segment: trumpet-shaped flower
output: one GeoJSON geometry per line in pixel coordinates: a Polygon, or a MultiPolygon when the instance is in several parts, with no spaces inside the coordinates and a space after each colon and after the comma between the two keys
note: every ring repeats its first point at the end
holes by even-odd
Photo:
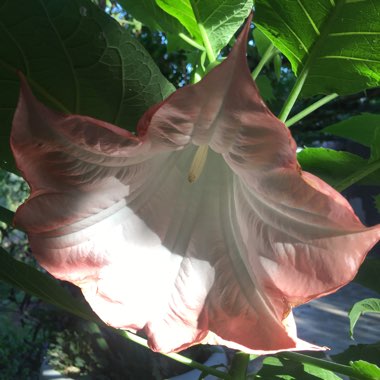
{"type": "Polygon", "coordinates": [[[139,122],[137,136],[106,122],[82,115],[62,115],[44,106],[34,97],[25,79],[21,79],[21,93],[13,124],[11,143],[17,165],[31,187],[31,197],[17,211],[15,224],[27,231],[32,249],[40,264],[56,277],[77,284],[94,310],[106,323],[119,328],[145,331],[152,349],[163,352],[177,351],[197,343],[225,344],[230,347],[256,353],[319,348],[297,338],[291,308],[336,290],[353,278],[368,251],[380,238],[380,226],[366,228],[358,219],[345,199],[320,179],[301,170],[296,158],[296,145],[285,125],[272,114],[262,100],[247,67],[245,46],[249,27],[248,23],[227,59],[207,74],[199,83],[178,90],[164,101],[148,110],[139,122]]]}

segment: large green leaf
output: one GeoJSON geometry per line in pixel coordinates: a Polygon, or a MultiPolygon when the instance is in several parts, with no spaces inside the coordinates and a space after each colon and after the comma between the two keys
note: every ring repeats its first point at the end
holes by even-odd
{"type": "MultiPolygon", "coordinates": [[[[380,313],[380,299],[374,298],[369,298],[358,302],[354,304],[349,313],[350,325],[350,334],[352,338],[353,334],[354,328],[361,315],[365,314],[366,313],[380,313]]],[[[379,324],[379,329],[380,327],[380,322],[379,324]]]]}
{"type": "MultiPolygon", "coordinates": [[[[322,148],[307,148],[298,153],[297,158],[304,170],[312,173],[320,177],[332,186],[337,186],[344,180],[349,177],[353,173],[363,171],[368,167],[368,161],[354,154],[346,152],[322,148]]],[[[380,170],[376,170],[358,182],[359,184],[372,185],[380,185],[380,170]]]]}
{"type": "Polygon", "coordinates": [[[185,27],[190,34],[200,45],[204,45],[204,40],[205,36],[202,37],[201,27],[203,27],[208,40],[215,54],[217,54],[229,41],[248,15],[252,8],[253,4],[253,0],[210,0],[206,1],[198,0],[156,0],[158,5],[169,14],[178,19],[185,27]]]}
{"type": "Polygon", "coordinates": [[[0,280],[7,283],[41,299],[46,302],[80,317],[89,320],[96,322],[100,322],[100,320],[93,312],[88,305],[81,302],[75,298],[55,280],[48,275],[39,271],[31,266],[21,262],[15,259],[3,249],[0,246],[0,280]]]}
{"type": "Polygon", "coordinates": [[[148,107],[166,97],[173,89],[172,85],[164,78],[150,56],[130,33],[88,0],[25,0],[20,2],[0,0],[0,139],[2,143],[0,155],[1,162],[5,168],[12,170],[12,161],[8,145],[10,126],[18,95],[18,85],[17,70],[24,72],[28,77],[36,95],[46,103],[64,112],[86,114],[115,124],[133,131],[139,118],[148,107]]]}
{"type": "Polygon", "coordinates": [[[380,14],[378,1],[346,0],[256,0],[255,5],[256,9],[255,22],[270,39],[273,43],[289,60],[295,73],[299,76],[302,71],[309,71],[303,90],[304,96],[309,96],[322,93],[327,94],[336,92],[340,94],[354,93],[364,89],[380,85],[380,14]]]}
{"type": "Polygon", "coordinates": [[[327,132],[337,136],[346,138],[359,143],[365,146],[369,147],[372,145],[375,135],[376,130],[380,130],[380,115],[367,113],[363,113],[365,114],[358,115],[337,123],[329,126],[323,129],[324,132],[327,132]]]}

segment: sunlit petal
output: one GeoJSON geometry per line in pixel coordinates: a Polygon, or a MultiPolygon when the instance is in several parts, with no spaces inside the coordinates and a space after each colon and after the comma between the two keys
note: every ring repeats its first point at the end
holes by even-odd
{"type": "Polygon", "coordinates": [[[89,303],[104,321],[116,327],[145,331],[152,349],[164,352],[176,351],[199,342],[221,344],[256,353],[319,348],[297,339],[291,307],[336,290],[352,279],[368,251],[380,238],[380,227],[364,228],[344,198],[319,179],[301,170],[296,160],[296,146],[287,128],[273,116],[261,99],[247,66],[245,54],[246,39],[249,28],[248,22],[229,57],[197,84],[178,90],[163,102],[148,110],[139,123],[137,136],[104,122],[80,115],[61,115],[47,108],[35,99],[23,77],[19,103],[14,119],[11,143],[18,167],[31,186],[31,198],[17,211],[15,224],[27,231],[33,252],[41,264],[56,277],[70,281],[80,286],[89,303]]]}

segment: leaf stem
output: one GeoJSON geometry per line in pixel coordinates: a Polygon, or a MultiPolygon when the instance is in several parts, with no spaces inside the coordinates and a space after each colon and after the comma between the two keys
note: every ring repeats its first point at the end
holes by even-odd
{"type": "Polygon", "coordinates": [[[208,59],[210,63],[214,62],[216,60],[216,56],[214,52],[207,34],[206,29],[205,29],[203,24],[200,20],[200,17],[197,6],[194,0],[190,0],[190,3],[200,32],[204,45],[208,59]]]}
{"type": "Polygon", "coordinates": [[[185,34],[181,32],[177,35],[190,45],[198,49],[199,50],[203,51],[205,50],[204,46],[201,45],[196,42],[196,41],[185,34]]]}
{"type": "MultiPolygon", "coordinates": [[[[208,374],[213,375],[222,379],[232,380],[231,376],[224,372],[218,370],[212,367],[207,366],[192,360],[192,359],[188,358],[176,353],[171,353],[167,354],[162,354],[176,361],[186,365],[192,368],[200,370],[208,374]]],[[[142,346],[149,348],[147,340],[139,336],[129,332],[125,330],[115,330],[118,334],[142,346]]]]}
{"type": "Polygon", "coordinates": [[[308,69],[305,65],[305,67],[301,72],[296,81],[283,107],[278,117],[281,121],[285,122],[295,103],[301,91],[307,77],[308,73],[308,69]]]}
{"type": "Polygon", "coordinates": [[[361,168],[356,171],[347,177],[339,183],[333,187],[339,192],[341,192],[347,188],[351,186],[375,171],[380,169],[380,160],[376,160],[368,164],[365,168],[361,168]]]}
{"type": "Polygon", "coordinates": [[[236,352],[232,360],[231,367],[229,374],[233,380],[245,380],[247,376],[247,369],[250,359],[250,355],[244,352],[236,352]]]}
{"type": "Polygon", "coordinates": [[[293,352],[284,353],[278,354],[278,356],[287,359],[302,363],[309,364],[321,368],[342,374],[350,377],[354,379],[364,379],[368,380],[368,377],[361,377],[359,373],[352,368],[348,366],[332,362],[322,359],[315,358],[310,356],[298,353],[293,352]]]}
{"type": "Polygon", "coordinates": [[[334,93],[329,95],[328,95],[320,99],[316,102],[307,107],[297,114],[288,120],[285,124],[288,128],[289,127],[296,123],[310,114],[316,110],[339,96],[338,94],[334,93]]]}
{"type": "Polygon", "coordinates": [[[259,62],[255,68],[252,72],[252,77],[255,81],[265,64],[273,57],[277,50],[273,44],[270,44],[270,45],[265,52],[259,62]]]}

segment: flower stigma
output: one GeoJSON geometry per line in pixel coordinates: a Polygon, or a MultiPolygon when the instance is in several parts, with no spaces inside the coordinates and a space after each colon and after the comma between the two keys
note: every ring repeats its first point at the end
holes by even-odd
{"type": "Polygon", "coordinates": [[[208,145],[200,145],[197,149],[189,170],[188,177],[189,184],[190,183],[194,183],[198,179],[202,172],[207,158],[208,150],[208,145]]]}

